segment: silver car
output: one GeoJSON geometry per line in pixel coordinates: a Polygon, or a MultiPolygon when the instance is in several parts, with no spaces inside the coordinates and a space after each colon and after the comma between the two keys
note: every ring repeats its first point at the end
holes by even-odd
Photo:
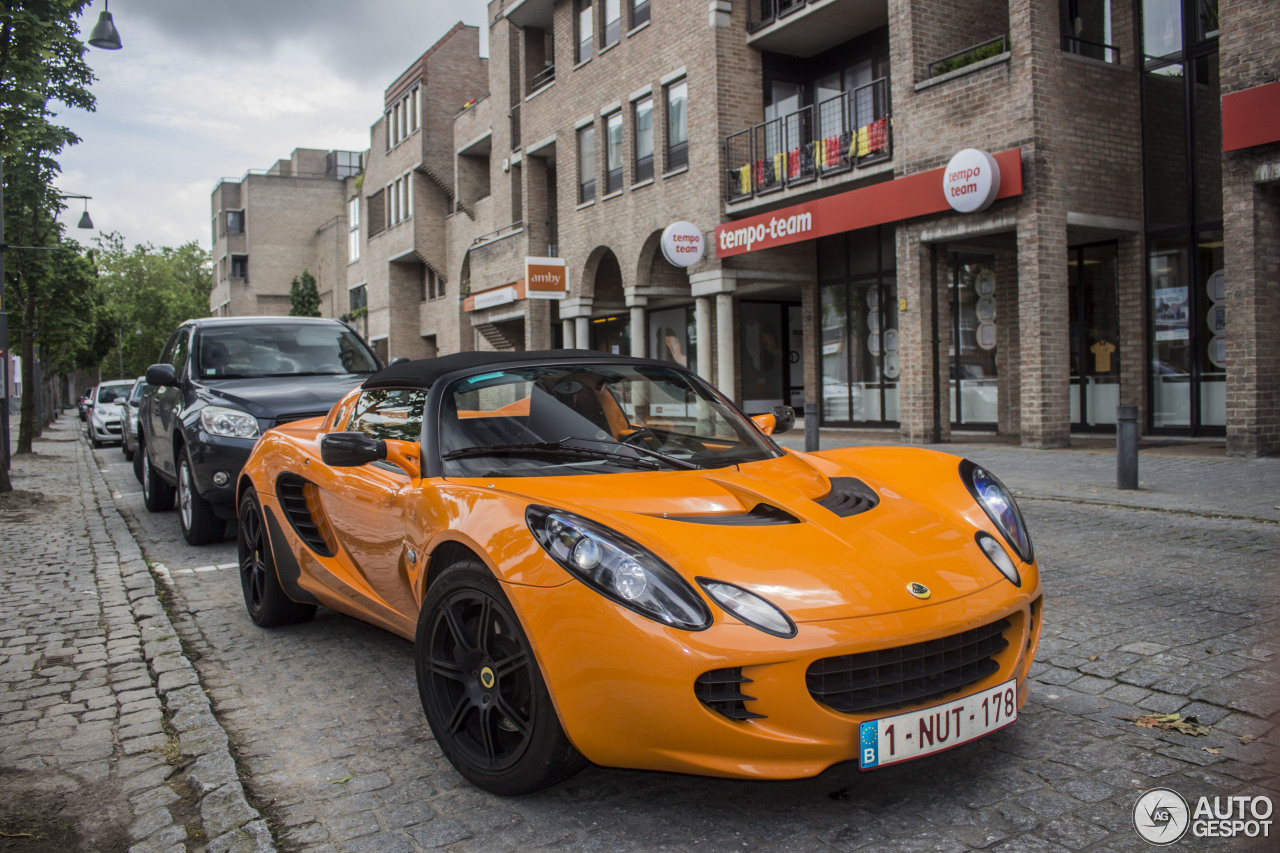
{"type": "Polygon", "coordinates": [[[138,445],[137,436],[137,424],[139,405],[143,391],[146,386],[145,377],[138,377],[134,382],[126,399],[120,402],[122,425],[122,452],[127,460],[132,460],[138,445]]]}
{"type": "Polygon", "coordinates": [[[108,443],[120,442],[122,437],[121,408],[119,404],[126,399],[135,380],[120,380],[100,383],[94,390],[89,406],[87,425],[88,436],[94,447],[99,448],[108,443]]]}

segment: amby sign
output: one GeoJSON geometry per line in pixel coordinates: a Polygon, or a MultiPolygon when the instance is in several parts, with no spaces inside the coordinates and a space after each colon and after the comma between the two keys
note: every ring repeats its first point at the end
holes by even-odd
{"type": "Polygon", "coordinates": [[[702,259],[705,251],[705,241],[701,232],[695,225],[686,221],[679,221],[671,224],[664,229],[661,236],[661,250],[667,261],[678,267],[690,267],[702,259]]]}
{"type": "Polygon", "coordinates": [[[1000,190],[1000,168],[994,157],[986,151],[970,148],[961,150],[949,162],[944,171],[943,188],[947,203],[957,212],[968,213],[984,210],[994,202],[1000,190]]]}
{"type": "Polygon", "coordinates": [[[542,257],[525,257],[526,279],[526,293],[528,298],[553,299],[563,299],[567,297],[569,289],[566,261],[562,258],[542,257]]]}

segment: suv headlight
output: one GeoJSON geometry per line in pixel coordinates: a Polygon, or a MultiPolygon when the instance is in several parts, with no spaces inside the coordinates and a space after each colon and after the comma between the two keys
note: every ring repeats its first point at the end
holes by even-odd
{"type": "Polygon", "coordinates": [[[1032,544],[1023,518],[1010,492],[992,473],[966,459],[960,462],[960,476],[977,503],[981,506],[1012,549],[1026,563],[1031,563],[1033,559],[1032,544]]]}
{"type": "Polygon", "coordinates": [[[259,434],[258,421],[251,415],[240,410],[210,405],[201,410],[201,422],[205,431],[212,435],[225,437],[248,438],[257,438],[259,434]]]}
{"type": "Polygon", "coordinates": [[[650,551],[627,537],[596,522],[569,512],[531,505],[526,511],[526,521],[536,540],[556,562],[586,584],[624,607],[663,624],[689,631],[703,630],[711,625],[710,609],[682,577],[650,551]]]}

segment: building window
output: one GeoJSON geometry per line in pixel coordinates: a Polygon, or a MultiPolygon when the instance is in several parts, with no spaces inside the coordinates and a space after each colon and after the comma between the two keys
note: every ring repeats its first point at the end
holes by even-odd
{"type": "Polygon", "coordinates": [[[653,158],[654,150],[653,117],[653,97],[644,97],[633,104],[634,144],[635,152],[634,179],[636,183],[652,179],[654,174],[653,158]]]}
{"type": "Polygon", "coordinates": [[[631,0],[631,9],[630,28],[634,29],[646,23],[650,20],[650,0],[631,0]]]}
{"type": "Polygon", "coordinates": [[[594,125],[587,125],[578,130],[579,200],[579,204],[591,201],[595,198],[595,130],[594,125]]]}
{"type": "Polygon", "coordinates": [[[577,0],[577,62],[581,63],[591,58],[594,49],[593,44],[593,15],[592,0],[577,0]]]}
{"type": "Polygon", "coordinates": [[[349,243],[348,262],[352,263],[359,260],[360,252],[359,228],[360,222],[360,201],[358,197],[350,200],[348,204],[349,243]]]}
{"type": "Polygon", "coordinates": [[[396,146],[419,128],[420,109],[419,88],[415,87],[399,99],[386,111],[387,137],[387,150],[396,146]]]}
{"type": "Polygon", "coordinates": [[[231,255],[230,262],[231,269],[230,274],[230,278],[238,278],[248,281],[248,255],[231,255]]]}
{"type": "Polygon", "coordinates": [[[668,86],[666,90],[667,116],[667,137],[666,170],[671,171],[688,166],[688,127],[687,104],[687,80],[681,80],[668,86]]]}
{"type": "Polygon", "coordinates": [[[429,266],[424,270],[423,298],[433,300],[441,298],[445,295],[445,288],[443,279],[429,266]]]}
{"type": "Polygon", "coordinates": [[[606,194],[621,191],[623,183],[623,122],[621,111],[609,115],[606,119],[606,194]]]}
{"type": "Polygon", "coordinates": [[[621,0],[604,0],[603,7],[603,35],[602,44],[606,47],[618,43],[621,33],[621,0]]]}
{"type": "Polygon", "coordinates": [[[361,284],[349,289],[349,312],[341,319],[354,327],[363,337],[367,338],[367,284],[361,284]]]}
{"type": "Polygon", "coordinates": [[[405,174],[388,185],[386,189],[387,221],[389,226],[393,226],[412,217],[412,172],[405,174]]]}
{"type": "Polygon", "coordinates": [[[387,194],[386,189],[381,189],[369,196],[366,210],[368,218],[367,231],[370,238],[386,229],[386,211],[385,198],[387,194]]]}
{"type": "Polygon", "coordinates": [[[227,233],[244,233],[245,213],[243,209],[241,210],[230,210],[226,212],[226,229],[227,233]]]}
{"type": "Polygon", "coordinates": [[[328,177],[340,180],[360,174],[363,170],[363,156],[361,152],[347,151],[330,151],[326,158],[326,173],[328,177]]]}
{"type": "Polygon", "coordinates": [[[1111,0],[1060,0],[1060,13],[1062,44],[1063,50],[1080,55],[1109,62],[1117,62],[1117,49],[1112,45],[1112,13],[1111,0]]]}

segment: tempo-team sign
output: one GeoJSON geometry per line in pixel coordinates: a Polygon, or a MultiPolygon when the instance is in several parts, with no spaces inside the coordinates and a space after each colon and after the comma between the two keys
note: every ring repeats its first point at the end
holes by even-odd
{"type": "Polygon", "coordinates": [[[677,221],[667,226],[661,234],[661,249],[666,260],[677,267],[690,267],[702,259],[705,251],[705,240],[700,230],[692,223],[685,221],[677,221]]]}
{"type": "Polygon", "coordinates": [[[987,209],[996,198],[1000,188],[1000,169],[994,157],[986,151],[970,148],[959,151],[950,161],[943,172],[943,189],[946,200],[952,209],[962,213],[978,212],[987,209]]]}

